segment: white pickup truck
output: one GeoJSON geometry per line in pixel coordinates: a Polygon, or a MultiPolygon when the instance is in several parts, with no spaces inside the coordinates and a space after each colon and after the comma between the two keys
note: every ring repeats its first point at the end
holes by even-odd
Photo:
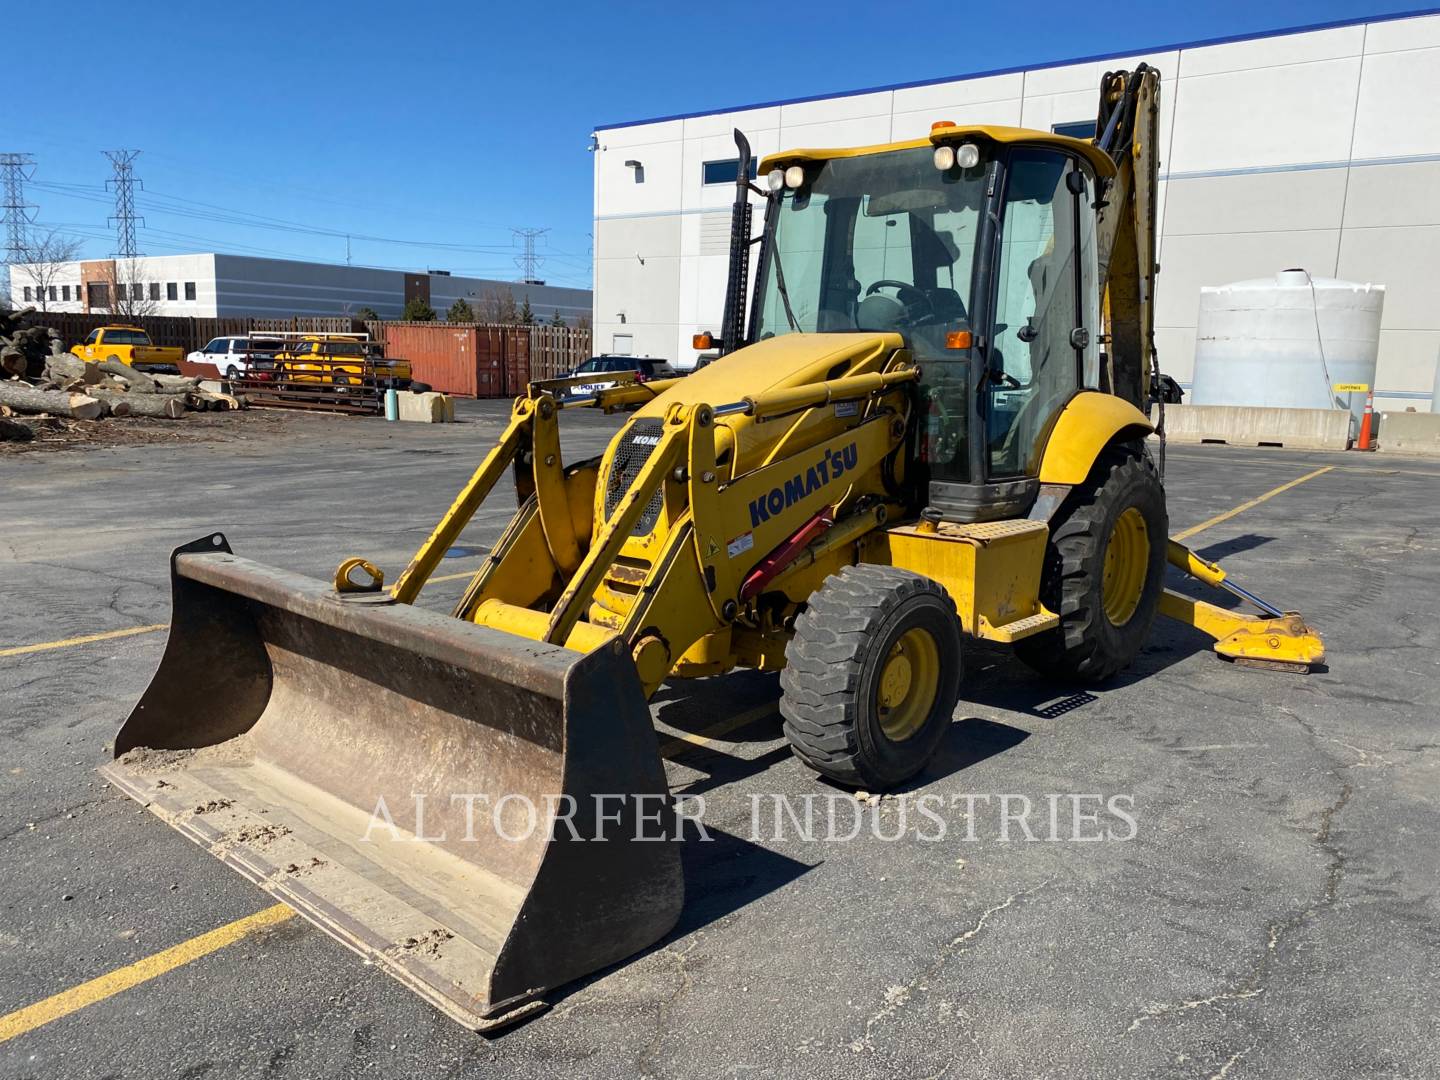
{"type": "Polygon", "coordinates": [[[276,354],[286,347],[281,340],[260,335],[236,335],[214,338],[200,350],[189,353],[186,359],[190,362],[214,364],[225,379],[235,379],[251,372],[253,368],[269,369],[276,354]]]}

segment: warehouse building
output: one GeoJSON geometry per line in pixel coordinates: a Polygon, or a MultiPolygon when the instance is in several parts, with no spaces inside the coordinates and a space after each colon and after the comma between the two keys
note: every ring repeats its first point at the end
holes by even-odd
{"type": "Polygon", "coordinates": [[[1377,405],[1428,409],[1440,345],[1440,113],[1440,14],[1439,10],[1315,26],[1256,36],[1203,41],[916,83],[603,126],[594,129],[596,347],[693,364],[692,334],[720,327],[736,162],[732,128],[745,131],[758,157],[784,148],[867,145],[925,136],[934,120],[1004,124],[1087,136],[1092,132],[1101,74],[1144,61],[1162,72],[1161,173],[1157,342],[1163,367],[1187,387],[1191,377],[1200,289],[1301,267],[1318,276],[1386,285],[1377,379],[1377,405]]]}
{"type": "Polygon", "coordinates": [[[383,318],[397,319],[409,298],[422,297],[442,316],[457,299],[465,299],[482,317],[487,306],[512,300],[518,308],[527,298],[537,321],[549,321],[556,312],[571,326],[591,312],[591,291],[532,282],[513,282],[457,276],[441,271],[411,273],[395,270],[211,253],[68,262],[46,266],[10,266],[11,302],[63,312],[135,312],[152,315],[210,317],[245,316],[268,317],[352,315],[367,307],[383,318]]]}

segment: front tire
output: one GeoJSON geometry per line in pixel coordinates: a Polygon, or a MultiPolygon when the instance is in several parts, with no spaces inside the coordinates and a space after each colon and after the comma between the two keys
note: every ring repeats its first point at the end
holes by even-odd
{"type": "Polygon", "coordinates": [[[1163,587],[1168,521],[1164,492],[1155,468],[1145,452],[1113,447],[1100,456],[1086,481],[1074,489],[1053,524],[1040,589],[1042,603],[1061,617],[1058,628],[1016,642],[1016,655],[1042,675],[1089,682],[1103,681],[1131,664],[1147,640],[1163,587]]]}
{"type": "Polygon", "coordinates": [[[886,566],[861,565],[845,568],[825,581],[798,619],[781,676],[783,728],[796,756],[816,771],[846,786],[882,789],[897,785],[923,769],[948,729],[959,694],[961,675],[960,627],[954,604],[940,583],[920,575],[886,566]]]}
{"type": "Polygon", "coordinates": [[[232,364],[227,367],[225,373],[226,379],[232,381],[238,380],[240,376],[239,370],[237,366],[232,364]]]}

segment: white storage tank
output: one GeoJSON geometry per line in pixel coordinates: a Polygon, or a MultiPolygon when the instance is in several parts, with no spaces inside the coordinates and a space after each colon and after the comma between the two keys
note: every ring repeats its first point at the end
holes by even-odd
{"type": "Polygon", "coordinates": [[[1366,393],[1336,393],[1335,384],[1374,384],[1385,286],[1314,277],[1304,269],[1288,269],[1269,278],[1201,288],[1193,385],[1189,401],[1197,405],[1232,405],[1295,408],[1350,408],[1357,418],[1363,413],[1366,393]]]}

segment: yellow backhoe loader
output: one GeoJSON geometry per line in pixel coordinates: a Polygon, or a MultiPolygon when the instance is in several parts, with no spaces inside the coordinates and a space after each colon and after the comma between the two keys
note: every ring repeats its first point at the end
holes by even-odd
{"type": "Polygon", "coordinates": [[[1029,666],[1068,680],[1104,680],[1132,662],[1160,611],[1210,634],[1221,657],[1303,671],[1323,661],[1321,641],[1299,616],[1264,604],[1168,537],[1161,467],[1146,448],[1151,422],[1158,75],[1144,65],[1104,76],[1094,141],[1014,128],[936,122],[927,138],[858,149],[787,151],[765,159],[753,183],[743,135],[719,360],[686,378],[581,392],[567,379],[532,384],[494,447],[393,587],[369,561],[348,558],[326,583],[236,558],[218,533],[174,552],[171,636],[155,679],[120,731],[107,776],[174,826],[464,1023],[483,1029],[541,1007],[543,992],[646,948],[672,928],[684,899],[676,827],[646,699],[666,680],[748,668],[779,671],[785,734],[802,762],[838,783],[883,790],[919,773],[952,722],[967,638],[1009,643],[1029,666]],[[511,473],[520,508],[448,617],[412,603],[485,497],[511,473]],[[563,461],[559,417],[573,408],[635,408],[599,459],[563,461]],[[1252,616],[1165,589],[1165,563],[1257,606],[1252,616]]]}

